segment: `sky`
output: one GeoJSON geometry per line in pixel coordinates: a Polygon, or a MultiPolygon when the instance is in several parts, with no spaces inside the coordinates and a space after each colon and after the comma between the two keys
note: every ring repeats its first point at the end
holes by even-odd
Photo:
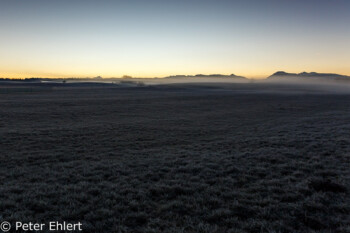
{"type": "Polygon", "coordinates": [[[20,78],[31,77],[119,77],[126,75],[137,77],[162,77],[170,75],[217,74],[234,74],[254,78],[266,77],[277,71],[295,72],[312,71],[350,75],[350,0],[185,0],[17,0],[0,0],[0,77],[20,78]]]}

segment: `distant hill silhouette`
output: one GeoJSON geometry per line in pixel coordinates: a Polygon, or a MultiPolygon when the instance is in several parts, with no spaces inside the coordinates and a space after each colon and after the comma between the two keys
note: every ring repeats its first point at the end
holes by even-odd
{"type": "Polygon", "coordinates": [[[217,74],[211,74],[207,75],[201,74],[198,74],[194,75],[178,75],[168,76],[164,78],[226,78],[243,79],[247,79],[246,77],[234,75],[234,74],[229,75],[217,74]]]}
{"type": "MultiPolygon", "coordinates": [[[[253,82],[253,80],[247,78],[242,76],[238,76],[234,74],[227,75],[219,74],[211,74],[207,75],[203,74],[197,74],[195,75],[175,75],[169,76],[162,78],[138,78],[124,75],[122,78],[103,78],[99,76],[91,78],[90,77],[82,78],[40,78],[36,77],[30,78],[20,79],[0,78],[0,84],[13,83],[30,83],[53,82],[63,83],[74,82],[108,82],[117,83],[121,81],[128,81],[126,80],[134,81],[156,83],[164,83],[168,82],[172,83],[189,82],[253,82]]],[[[311,83],[344,82],[350,82],[350,76],[343,75],[330,73],[305,72],[299,73],[288,73],[283,71],[279,71],[264,79],[264,81],[269,82],[294,82],[311,83]]]]}
{"type": "Polygon", "coordinates": [[[278,71],[272,75],[267,78],[268,81],[281,81],[285,82],[292,81],[290,82],[297,81],[311,82],[318,81],[350,81],[350,76],[328,73],[321,73],[313,72],[307,73],[309,72],[295,73],[289,73],[282,71],[278,71]]]}

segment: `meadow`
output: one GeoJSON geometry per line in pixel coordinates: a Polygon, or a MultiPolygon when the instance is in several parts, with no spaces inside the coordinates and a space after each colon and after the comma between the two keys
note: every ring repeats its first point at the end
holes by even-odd
{"type": "Polygon", "coordinates": [[[47,91],[14,92],[8,91],[0,92],[0,221],[58,221],[83,222],[83,232],[204,232],[210,233],[233,232],[350,232],[350,93],[335,93],[297,87],[256,84],[203,85],[181,84],[138,87],[116,88],[107,86],[92,88],[52,88],[47,91]]]}

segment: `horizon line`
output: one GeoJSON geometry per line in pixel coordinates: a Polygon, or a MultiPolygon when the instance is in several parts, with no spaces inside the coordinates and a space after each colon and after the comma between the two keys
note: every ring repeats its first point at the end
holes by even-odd
{"type": "Polygon", "coordinates": [[[0,79],[22,80],[29,79],[161,79],[171,77],[193,77],[202,75],[205,76],[225,76],[242,77],[248,79],[266,79],[276,73],[280,72],[284,72],[288,74],[292,74],[311,73],[324,74],[335,75],[350,76],[350,74],[344,74],[328,72],[318,72],[312,71],[308,72],[304,71],[298,73],[279,70],[267,76],[263,75],[249,76],[237,75],[233,73],[229,74],[216,73],[206,74],[201,73],[195,74],[175,74],[164,76],[152,76],[140,77],[129,75],[124,75],[119,77],[113,76],[104,77],[100,75],[94,76],[95,77],[87,76],[81,76],[51,77],[36,76],[20,77],[0,77],[0,79]]]}

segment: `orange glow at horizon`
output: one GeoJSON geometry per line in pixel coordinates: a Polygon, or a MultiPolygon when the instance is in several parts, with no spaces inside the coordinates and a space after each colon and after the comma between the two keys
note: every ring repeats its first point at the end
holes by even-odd
{"type": "Polygon", "coordinates": [[[314,72],[321,73],[332,73],[350,76],[350,69],[345,68],[341,69],[329,69],[320,67],[319,69],[303,69],[301,68],[297,69],[279,68],[266,70],[256,69],[254,73],[254,67],[250,70],[246,71],[236,69],[236,71],[232,70],[219,70],[209,69],[200,71],[199,69],[195,72],[188,70],[181,71],[157,72],[131,72],[127,71],[123,72],[116,72],[110,71],[108,72],[101,70],[101,72],[56,72],[45,72],[25,71],[19,72],[13,71],[7,72],[0,68],[0,78],[20,79],[36,77],[39,78],[91,78],[99,76],[103,78],[120,78],[125,75],[130,76],[134,78],[161,78],[174,75],[190,75],[203,74],[207,75],[212,74],[220,74],[227,75],[234,74],[238,76],[241,76],[252,79],[262,79],[266,78],[274,73],[278,71],[284,71],[288,73],[314,72]]]}

